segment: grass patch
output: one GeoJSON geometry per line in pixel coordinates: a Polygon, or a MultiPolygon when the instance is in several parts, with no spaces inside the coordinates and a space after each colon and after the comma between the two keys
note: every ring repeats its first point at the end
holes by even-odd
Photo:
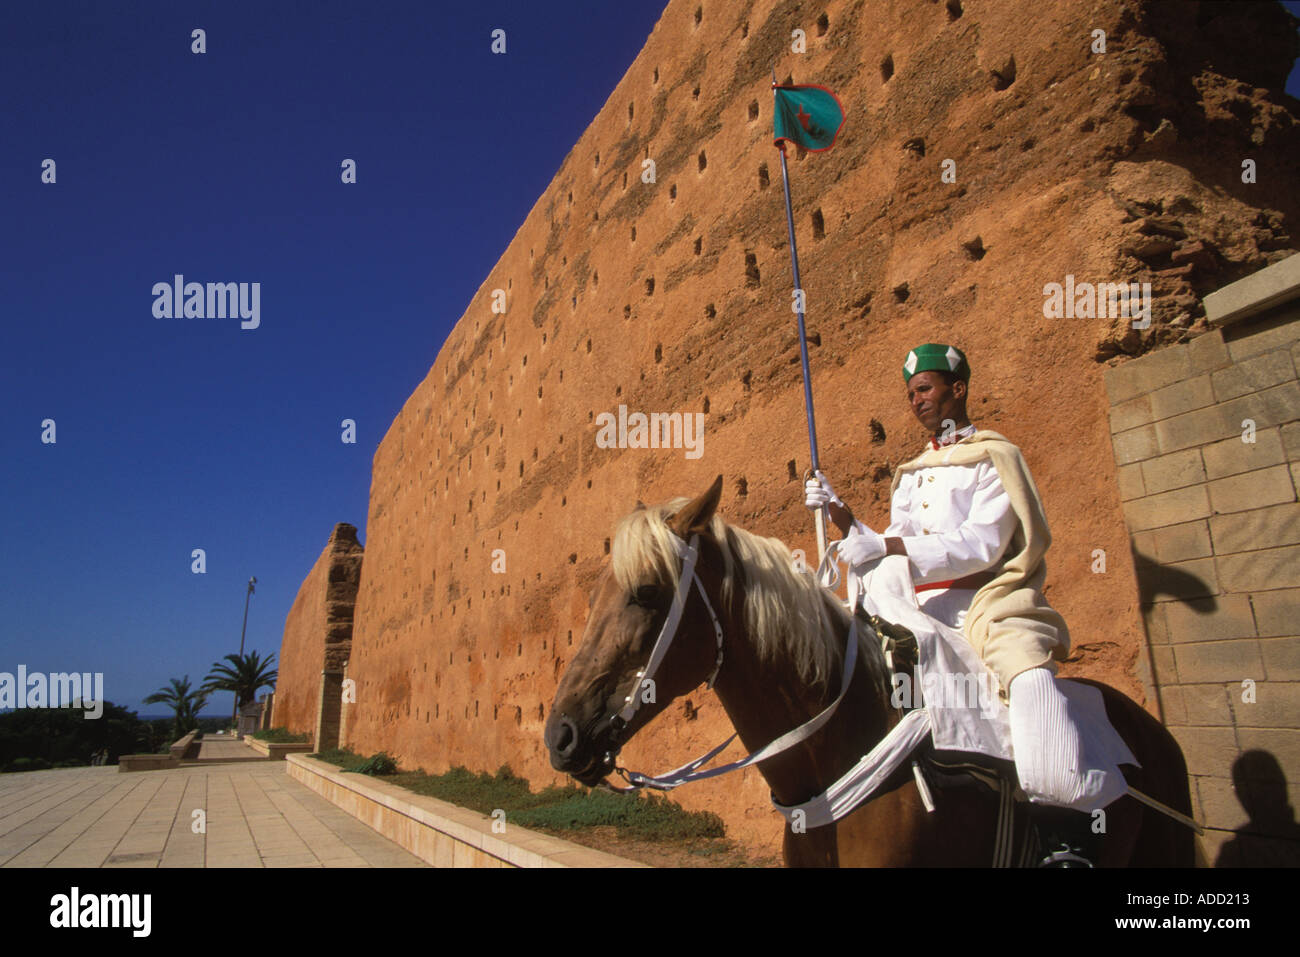
{"type": "Polygon", "coordinates": [[[269,743],[305,743],[310,741],[310,735],[306,733],[293,733],[282,727],[263,729],[252,734],[252,738],[269,743]]]}
{"type": "MultiPolygon", "coordinates": [[[[550,787],[534,793],[527,780],[514,774],[508,766],[503,766],[494,774],[484,772],[476,773],[458,766],[441,775],[429,775],[422,771],[397,771],[386,779],[406,789],[491,816],[496,809],[505,811],[507,823],[554,832],[572,831],[600,827],[615,827],[619,836],[654,841],[675,841],[725,837],[724,823],[715,813],[687,811],[663,796],[645,793],[626,795],[576,786],[550,787]]],[[[381,752],[368,760],[346,749],[331,749],[310,756],[353,772],[393,760],[381,752]]]]}
{"type": "Polygon", "coordinates": [[[365,760],[364,756],[355,753],[345,748],[334,748],[307,755],[308,757],[341,767],[347,767],[359,764],[365,760]]]}
{"type": "Polygon", "coordinates": [[[357,766],[344,768],[344,773],[359,773],[374,776],[385,776],[394,775],[397,771],[397,762],[385,752],[380,752],[357,766]]]}

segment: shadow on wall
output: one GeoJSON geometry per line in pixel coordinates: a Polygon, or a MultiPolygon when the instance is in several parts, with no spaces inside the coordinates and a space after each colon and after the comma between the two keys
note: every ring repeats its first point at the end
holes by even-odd
{"type": "Polygon", "coordinates": [[[1235,831],[1235,836],[1223,845],[1215,862],[1215,867],[1300,867],[1300,828],[1288,799],[1287,783],[1279,763],[1271,753],[1259,749],[1242,753],[1233,764],[1232,775],[1234,791],[1249,819],[1248,823],[1235,831]]]}
{"type": "Polygon", "coordinates": [[[1135,570],[1139,591],[1139,602],[1144,607],[1153,603],[1157,596],[1169,596],[1182,601],[1202,615],[1216,611],[1217,603],[1209,586],[1198,577],[1183,570],[1164,565],[1132,548],[1135,570]],[[1194,605],[1188,599],[1199,599],[1194,605]]]}

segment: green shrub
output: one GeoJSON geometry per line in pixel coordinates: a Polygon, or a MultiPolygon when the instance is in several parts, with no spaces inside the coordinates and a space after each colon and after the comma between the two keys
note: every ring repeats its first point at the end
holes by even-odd
{"type": "Polygon", "coordinates": [[[308,757],[316,759],[341,767],[353,766],[364,760],[363,756],[357,754],[345,748],[333,748],[307,755],[308,757]]]}
{"type": "Polygon", "coordinates": [[[33,771],[51,769],[53,766],[51,762],[43,758],[39,758],[20,757],[12,761],[3,769],[5,773],[33,771]]]}
{"type": "Polygon", "coordinates": [[[345,773],[359,773],[374,776],[394,775],[397,771],[397,762],[385,752],[379,752],[363,763],[354,767],[343,768],[345,773]]]}
{"type": "Polygon", "coordinates": [[[283,727],[277,727],[260,730],[254,733],[251,737],[269,743],[306,743],[310,741],[310,735],[306,733],[294,733],[283,727]]]}

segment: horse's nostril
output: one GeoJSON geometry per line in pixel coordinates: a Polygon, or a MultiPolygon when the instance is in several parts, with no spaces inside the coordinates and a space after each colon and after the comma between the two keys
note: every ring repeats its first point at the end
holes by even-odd
{"type": "Polygon", "coordinates": [[[560,756],[567,757],[575,750],[578,741],[575,724],[565,716],[560,722],[554,745],[555,752],[560,756]]]}

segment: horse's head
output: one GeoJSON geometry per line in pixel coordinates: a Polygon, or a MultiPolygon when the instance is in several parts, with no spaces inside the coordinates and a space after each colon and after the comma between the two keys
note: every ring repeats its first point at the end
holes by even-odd
{"type": "Polygon", "coordinates": [[[614,757],[623,743],[675,698],[692,690],[714,672],[718,651],[711,617],[694,589],[686,593],[684,608],[674,638],[652,677],[642,677],[672,607],[682,571],[681,544],[698,535],[699,557],[695,572],[716,607],[728,554],[720,545],[726,532],[716,513],[723,481],[720,475],[709,488],[695,500],[678,499],[652,508],[640,505],[619,523],[613,540],[611,562],[594,587],[587,627],[581,646],[560,683],[544,734],[553,766],[591,787],[597,784],[614,768],[614,757]],[[635,710],[625,719],[619,714],[635,701],[635,710]]]}

